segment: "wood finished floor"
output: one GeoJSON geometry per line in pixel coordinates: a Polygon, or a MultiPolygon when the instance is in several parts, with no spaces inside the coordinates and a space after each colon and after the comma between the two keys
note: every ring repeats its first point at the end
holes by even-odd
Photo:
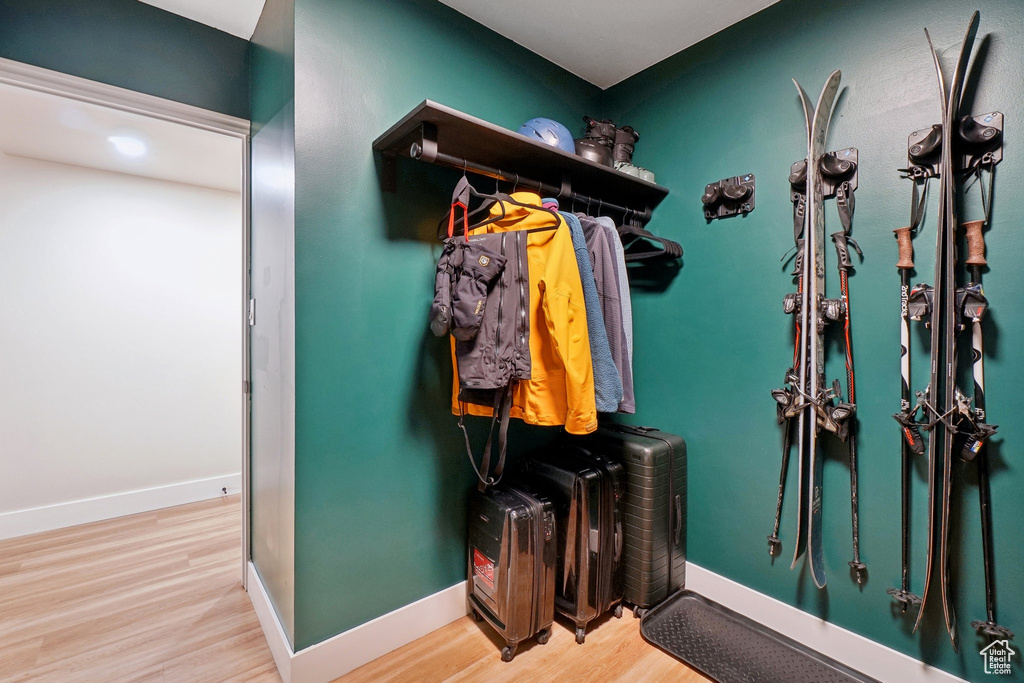
{"type": "Polygon", "coordinates": [[[542,646],[530,641],[522,644],[512,662],[501,662],[500,653],[503,643],[487,625],[475,622],[467,616],[359,668],[336,681],[343,683],[417,682],[432,683],[463,681],[485,681],[489,683],[586,681],[590,683],[620,683],[651,682],[694,683],[708,680],[682,663],[645,642],[639,633],[639,622],[628,612],[619,620],[608,615],[594,624],[583,645],[575,644],[574,630],[557,619],[549,642],[542,646]]]}
{"type": "MultiPolygon", "coordinates": [[[[251,604],[239,581],[240,500],[233,496],[0,542],[0,683],[35,681],[69,683],[213,681],[279,682],[280,678],[251,604]]],[[[389,681],[556,681],[581,680],[600,682],[669,681],[684,683],[707,680],[641,639],[638,622],[628,612],[620,621],[608,616],[593,627],[582,647],[575,644],[573,631],[557,621],[548,645],[525,643],[511,664],[500,661],[500,641],[489,628],[466,617],[374,661],[337,680],[347,683],[389,681]]]]}
{"type": "Polygon", "coordinates": [[[240,583],[240,497],[228,497],[85,525],[0,542],[0,681],[118,682],[123,681],[281,681],[252,606],[240,583]]]}

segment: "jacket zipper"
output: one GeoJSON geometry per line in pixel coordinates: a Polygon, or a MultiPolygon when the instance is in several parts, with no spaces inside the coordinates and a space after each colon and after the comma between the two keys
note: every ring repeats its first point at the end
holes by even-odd
{"type": "Polygon", "coordinates": [[[524,348],[526,344],[525,334],[526,326],[526,312],[525,289],[523,281],[523,272],[522,257],[521,240],[517,238],[517,253],[518,271],[517,275],[518,279],[520,292],[519,321],[519,334],[517,346],[520,349],[524,348]]]}
{"type": "MultiPolygon", "coordinates": [[[[503,303],[505,286],[505,277],[499,277],[499,292],[497,322],[497,329],[495,334],[494,353],[495,363],[500,362],[500,344],[502,324],[503,303]]],[[[502,233],[500,244],[500,249],[502,257],[506,255],[506,233],[502,233]]]]}

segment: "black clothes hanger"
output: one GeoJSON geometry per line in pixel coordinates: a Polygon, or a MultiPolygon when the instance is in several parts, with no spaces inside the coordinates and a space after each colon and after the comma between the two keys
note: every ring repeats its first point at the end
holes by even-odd
{"type": "Polygon", "coordinates": [[[498,193],[493,197],[502,202],[547,213],[554,219],[554,224],[549,226],[543,226],[532,229],[528,232],[532,232],[557,228],[561,224],[562,218],[556,211],[539,205],[523,203],[513,199],[509,194],[502,193],[498,193]]]}
{"type": "Polygon", "coordinates": [[[491,208],[496,204],[500,205],[501,212],[499,216],[489,218],[479,223],[468,226],[470,230],[484,226],[501,220],[506,217],[505,205],[497,200],[497,180],[495,194],[488,194],[477,191],[470,183],[465,173],[458,182],[452,196],[452,204],[439,222],[437,228],[438,239],[442,240],[449,236],[449,229],[453,230],[453,234],[465,234],[461,228],[465,220],[482,213],[489,213],[491,208]],[[463,212],[463,217],[457,217],[452,221],[451,214],[456,208],[460,206],[467,210],[471,197],[479,198],[484,200],[482,204],[471,212],[463,212]]]}
{"type": "Polygon", "coordinates": [[[622,225],[617,227],[617,231],[624,240],[624,248],[628,249],[642,240],[647,240],[658,244],[661,246],[644,251],[627,251],[625,255],[625,261],[638,261],[663,256],[667,256],[671,258],[682,258],[683,252],[681,245],[673,241],[655,236],[633,220],[636,216],[636,211],[629,209],[622,225]],[[626,238],[631,238],[627,243],[626,238]]]}
{"type": "MultiPolygon", "coordinates": [[[[485,211],[489,211],[497,203],[501,208],[501,214],[487,219],[479,223],[469,225],[469,229],[473,230],[501,220],[506,217],[505,203],[547,213],[551,215],[554,221],[553,225],[530,229],[529,232],[543,231],[557,228],[561,223],[561,218],[557,212],[538,205],[520,202],[512,198],[510,194],[497,191],[497,180],[496,184],[496,192],[492,194],[482,193],[475,189],[469,182],[465,175],[457,184],[453,196],[452,205],[442,218],[438,225],[438,239],[443,239],[449,235],[449,228],[453,229],[451,234],[466,234],[460,228],[467,218],[485,211]],[[457,217],[451,218],[452,211],[460,205],[464,207],[468,206],[470,196],[483,199],[484,203],[472,212],[467,213],[461,218],[457,217]]],[[[518,174],[513,189],[518,186],[518,174]]]]}

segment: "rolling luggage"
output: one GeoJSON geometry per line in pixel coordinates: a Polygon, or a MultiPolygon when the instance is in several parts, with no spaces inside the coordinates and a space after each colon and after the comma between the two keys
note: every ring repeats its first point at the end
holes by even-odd
{"type": "Polygon", "coordinates": [[[472,491],[469,504],[468,537],[469,552],[468,565],[469,591],[468,602],[473,617],[478,621],[482,618],[504,638],[506,644],[501,653],[502,661],[512,661],[519,643],[535,635],[539,644],[547,643],[552,625],[556,553],[556,517],[553,503],[523,481],[505,486],[489,488],[486,492],[472,491]]]}
{"type": "Polygon", "coordinates": [[[555,587],[555,608],[576,624],[576,643],[583,644],[588,622],[613,609],[617,618],[622,616],[623,574],[622,554],[623,534],[620,500],[624,491],[624,469],[620,463],[593,454],[566,439],[551,450],[539,455],[528,458],[524,465],[524,476],[553,499],[557,513],[558,553],[555,587]]]}
{"type": "Polygon", "coordinates": [[[682,437],[651,428],[612,424],[584,438],[584,443],[592,450],[624,465],[627,484],[623,502],[625,537],[624,563],[625,567],[624,601],[634,606],[634,616],[639,617],[684,585],[686,554],[686,446],[682,437]]]}

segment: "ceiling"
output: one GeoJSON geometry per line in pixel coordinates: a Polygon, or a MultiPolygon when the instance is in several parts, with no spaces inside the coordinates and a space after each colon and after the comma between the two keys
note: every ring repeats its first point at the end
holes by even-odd
{"type": "Polygon", "coordinates": [[[240,193],[242,181],[242,144],[240,139],[165,121],[10,85],[0,83],[0,153],[4,154],[195,185],[240,193]],[[129,157],[125,151],[139,155],[129,157]]]}
{"type": "MultiPolygon", "coordinates": [[[[626,4],[619,0],[439,0],[444,4],[601,88],[607,88],[773,4],[779,0],[635,0],[626,4]]],[[[248,40],[252,36],[266,0],[140,0],[146,3],[214,27],[248,40]]]]}
{"type": "Polygon", "coordinates": [[[266,0],[139,0],[145,3],[213,27],[246,40],[251,39],[266,0]]]}
{"type": "Polygon", "coordinates": [[[625,3],[617,0],[439,0],[445,4],[595,85],[607,88],[773,4],[779,0],[635,0],[625,3]]]}

